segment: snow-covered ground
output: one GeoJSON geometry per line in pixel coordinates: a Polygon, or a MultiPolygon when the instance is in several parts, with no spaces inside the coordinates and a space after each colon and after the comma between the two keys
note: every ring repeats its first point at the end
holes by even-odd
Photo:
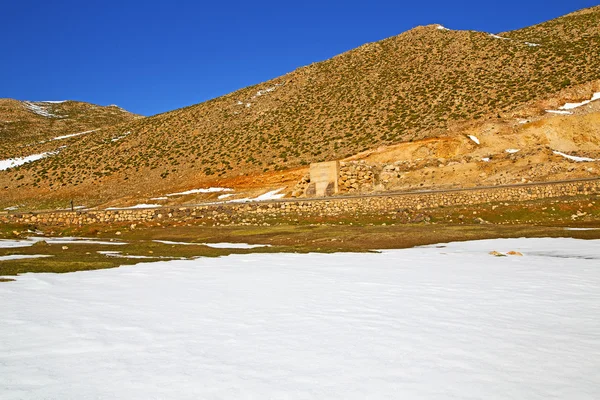
{"type": "MultiPolygon", "coordinates": [[[[50,118],[55,117],[60,117],[57,115],[53,114],[49,111],[48,110],[46,105],[40,104],[35,104],[31,102],[26,101],[23,103],[25,107],[34,113],[42,116],[50,118]]],[[[43,102],[37,102],[40,103],[47,103],[51,104],[53,102],[47,101],[43,102]]]]}
{"type": "Polygon", "coordinates": [[[113,269],[62,274],[27,274],[0,286],[1,317],[0,322],[0,392],[2,399],[88,399],[111,398],[144,399],[489,399],[599,399],[600,391],[600,242],[569,239],[517,239],[479,241],[373,253],[347,254],[256,254],[151,263],[113,269]],[[489,251],[521,251],[524,257],[493,257],[489,251]]]}
{"type": "Polygon", "coordinates": [[[577,162],[591,162],[598,161],[598,160],[586,157],[581,157],[569,155],[559,151],[553,151],[554,154],[559,155],[570,160],[577,162]]]}
{"type": "Polygon", "coordinates": [[[158,208],[162,207],[161,205],[157,204],[149,204],[141,203],[143,204],[132,205],[134,206],[122,207],[109,207],[105,209],[108,210],[113,210],[132,209],[139,209],[154,208],[158,208]]]}
{"type": "Polygon", "coordinates": [[[227,192],[233,191],[234,190],[229,188],[215,187],[211,187],[209,188],[202,188],[189,190],[187,191],[168,194],[166,196],[172,197],[173,196],[180,196],[192,194],[206,193],[210,193],[227,192]]]}
{"type": "Polygon", "coordinates": [[[235,249],[250,249],[264,247],[270,247],[270,245],[258,244],[236,243],[225,242],[215,243],[205,243],[183,242],[172,241],[160,240],[153,240],[154,242],[171,245],[201,245],[214,248],[235,249]]]}
{"type": "Polygon", "coordinates": [[[87,244],[110,245],[124,245],[128,243],[112,239],[110,240],[100,240],[88,238],[68,237],[29,237],[26,239],[0,239],[0,248],[6,248],[29,247],[38,242],[43,241],[49,244],[87,244]]]}
{"type": "Polygon", "coordinates": [[[64,135],[52,138],[51,140],[61,140],[65,139],[79,136],[97,131],[95,130],[91,130],[87,131],[64,135]]]}
{"type": "Polygon", "coordinates": [[[469,139],[470,139],[475,143],[478,145],[480,144],[480,140],[475,136],[472,135],[468,135],[469,139]]]}
{"type": "Polygon", "coordinates": [[[36,154],[24,157],[12,158],[10,159],[0,160],[0,171],[6,170],[12,168],[31,162],[39,160],[51,155],[56,154],[53,152],[46,152],[44,153],[36,154]]]}
{"type": "Polygon", "coordinates": [[[595,92],[592,96],[590,100],[585,100],[581,102],[575,103],[566,103],[557,110],[546,110],[547,113],[552,113],[556,114],[569,115],[574,114],[568,110],[572,110],[586,105],[590,103],[595,101],[600,100],[600,92],[595,92]]]}

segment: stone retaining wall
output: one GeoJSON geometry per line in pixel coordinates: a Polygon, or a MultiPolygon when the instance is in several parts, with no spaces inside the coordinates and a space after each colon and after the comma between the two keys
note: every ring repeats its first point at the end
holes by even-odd
{"type": "Polygon", "coordinates": [[[504,201],[522,201],[558,197],[596,194],[600,194],[600,179],[562,183],[536,184],[505,187],[424,193],[413,193],[393,194],[351,198],[341,196],[322,199],[287,199],[269,202],[238,204],[220,204],[152,209],[108,210],[65,212],[11,213],[0,215],[0,223],[27,223],[39,225],[78,225],[112,223],[166,222],[221,224],[261,224],[270,218],[283,218],[293,219],[308,216],[316,217],[323,216],[329,217],[334,216],[394,213],[408,210],[412,211],[454,205],[470,205],[504,201]]]}

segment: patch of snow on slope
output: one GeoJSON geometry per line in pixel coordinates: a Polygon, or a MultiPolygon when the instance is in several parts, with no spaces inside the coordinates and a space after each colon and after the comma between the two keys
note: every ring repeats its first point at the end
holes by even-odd
{"type": "Polygon", "coordinates": [[[100,254],[104,255],[108,257],[122,258],[129,259],[154,259],[158,258],[163,259],[175,259],[173,258],[181,259],[185,259],[183,258],[176,257],[154,256],[132,255],[124,255],[119,251],[97,251],[98,254],[100,254]]]}
{"type": "Polygon", "coordinates": [[[43,103],[58,104],[63,103],[69,101],[67,100],[62,100],[58,101],[39,101],[37,102],[43,103]]]}
{"type": "Polygon", "coordinates": [[[483,160],[481,161],[485,162],[489,162],[490,160],[490,158],[488,157],[486,157],[481,159],[483,160]]]}
{"type": "Polygon", "coordinates": [[[270,247],[270,245],[255,244],[239,243],[234,243],[223,242],[219,243],[203,243],[201,244],[212,248],[231,249],[249,249],[265,247],[270,247]]]}
{"type": "Polygon", "coordinates": [[[479,145],[480,143],[479,139],[476,137],[472,135],[468,135],[469,138],[474,142],[479,145]]]}
{"type": "Polygon", "coordinates": [[[577,162],[589,162],[600,161],[598,160],[586,157],[582,157],[574,156],[563,153],[559,151],[553,151],[553,153],[561,156],[570,160],[577,162]]]}
{"type": "Polygon", "coordinates": [[[60,136],[52,138],[51,140],[60,140],[78,136],[94,132],[95,130],[91,130],[89,131],[81,132],[77,133],[60,136]]]}
{"type": "Polygon", "coordinates": [[[563,115],[572,115],[572,113],[568,111],[558,110],[544,110],[548,113],[558,114],[563,115]]]}
{"type": "Polygon", "coordinates": [[[86,244],[109,245],[126,245],[127,242],[107,240],[99,240],[87,238],[69,237],[28,237],[27,239],[9,240],[0,240],[0,248],[6,248],[29,247],[38,242],[43,241],[49,244],[86,244]]]}
{"type": "Polygon", "coordinates": [[[258,196],[254,198],[249,198],[235,199],[226,201],[226,203],[241,203],[258,201],[262,201],[275,200],[283,198],[286,194],[279,194],[285,188],[280,188],[263,194],[258,196]]]}
{"type": "Polygon", "coordinates": [[[586,105],[592,102],[600,99],[600,92],[596,93],[595,92],[590,100],[585,100],[581,102],[577,103],[568,103],[558,108],[561,110],[569,110],[581,107],[582,106],[586,105]]]}
{"type": "Polygon", "coordinates": [[[25,107],[29,109],[31,111],[39,115],[50,118],[54,117],[58,117],[60,116],[51,113],[44,107],[40,105],[37,105],[31,102],[25,101],[24,103],[25,107]]]}
{"type": "Polygon", "coordinates": [[[4,256],[0,256],[0,261],[17,260],[24,259],[28,259],[43,258],[52,257],[52,255],[6,255],[4,256]]]}
{"type": "Polygon", "coordinates": [[[36,154],[29,156],[25,157],[15,158],[0,160],[0,171],[6,170],[10,168],[14,168],[27,163],[36,161],[52,155],[56,154],[56,152],[46,152],[44,153],[36,154]]]}
{"type": "Polygon", "coordinates": [[[225,192],[229,192],[234,190],[229,188],[215,187],[209,187],[211,188],[206,188],[194,189],[182,192],[167,194],[166,196],[172,197],[173,196],[179,196],[192,194],[205,193],[225,192]]]}
{"type": "Polygon", "coordinates": [[[510,154],[514,154],[520,151],[520,149],[507,149],[504,151],[510,154]]]}
{"type": "Polygon", "coordinates": [[[511,39],[503,37],[493,34],[489,34],[492,38],[504,40],[511,40],[511,39]]]}
{"type": "Polygon", "coordinates": [[[116,142],[126,137],[132,133],[129,131],[125,133],[120,136],[116,137],[111,139],[112,142],[116,142]]]}
{"type": "Polygon", "coordinates": [[[437,28],[438,30],[449,31],[451,30],[441,25],[438,25],[437,28]]]}
{"type": "Polygon", "coordinates": [[[523,42],[527,45],[531,47],[537,47],[541,46],[540,44],[528,42],[523,42]]]}
{"type": "Polygon", "coordinates": [[[283,86],[283,84],[275,84],[275,85],[266,89],[259,90],[253,97],[252,95],[252,99],[259,97],[271,92],[275,91],[278,87],[283,86]]]}
{"type": "Polygon", "coordinates": [[[600,352],[598,308],[600,298],[599,240],[551,239],[509,239],[446,244],[444,248],[428,247],[370,253],[308,254],[249,254],[141,264],[111,269],[63,274],[25,274],[0,287],[3,310],[0,328],[0,389],[3,399],[141,399],[160,398],[179,399],[234,398],[397,399],[600,399],[600,352]],[[521,251],[525,257],[491,257],[488,251],[521,251]]]}
{"type": "Polygon", "coordinates": [[[215,248],[241,249],[248,249],[264,247],[270,247],[270,245],[257,244],[237,243],[224,242],[218,243],[201,243],[185,242],[181,242],[161,240],[152,240],[154,242],[171,245],[200,245],[215,248]]]}
{"type": "Polygon", "coordinates": [[[223,195],[219,195],[218,198],[219,200],[231,197],[232,196],[234,195],[232,194],[221,194],[223,195]]]}
{"type": "Polygon", "coordinates": [[[108,210],[112,210],[131,209],[135,209],[154,208],[159,208],[163,206],[156,204],[137,204],[137,205],[126,207],[110,207],[105,209],[108,210]]]}

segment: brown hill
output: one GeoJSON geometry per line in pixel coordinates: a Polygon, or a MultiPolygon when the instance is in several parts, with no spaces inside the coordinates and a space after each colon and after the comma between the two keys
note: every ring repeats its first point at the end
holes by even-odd
{"type": "Polygon", "coordinates": [[[88,103],[75,101],[42,102],[19,101],[11,99],[0,99],[0,159],[18,156],[29,155],[33,149],[40,151],[52,150],[52,146],[39,146],[44,142],[55,138],[93,130],[134,120],[141,117],[114,105],[110,106],[100,106],[88,103]]]}
{"type": "Polygon", "coordinates": [[[599,91],[600,63],[600,7],[593,7],[532,27],[499,35],[470,31],[452,31],[437,25],[418,27],[395,37],[363,46],[325,61],[307,66],[263,84],[252,86],[204,103],[103,129],[91,135],[82,135],[58,154],[0,174],[0,183],[5,189],[7,203],[43,195],[48,199],[85,198],[89,204],[119,198],[142,199],[169,191],[214,183],[243,181],[245,176],[283,170],[301,167],[315,161],[338,159],[381,146],[458,134],[469,126],[482,126],[483,121],[512,122],[517,118],[546,119],[544,109],[589,98],[593,90],[599,91]]]}

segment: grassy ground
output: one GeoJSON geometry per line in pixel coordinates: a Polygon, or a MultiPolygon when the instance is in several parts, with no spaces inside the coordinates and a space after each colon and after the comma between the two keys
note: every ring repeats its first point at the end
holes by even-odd
{"type": "Polygon", "coordinates": [[[406,248],[421,245],[467,240],[520,237],[574,237],[584,239],[600,239],[600,230],[566,230],[564,226],[600,228],[600,203],[596,195],[577,198],[544,200],[520,203],[495,203],[467,207],[461,206],[421,210],[420,223],[408,223],[401,221],[405,214],[399,213],[331,217],[295,218],[270,221],[270,226],[159,226],[138,224],[134,229],[130,225],[110,226],[56,227],[0,225],[0,238],[22,238],[35,235],[36,229],[48,236],[70,236],[115,239],[128,243],[122,246],[79,243],[75,244],[57,244],[37,243],[31,247],[0,249],[0,256],[18,254],[43,254],[52,256],[45,258],[0,261],[0,276],[6,277],[27,272],[51,272],[58,273],[110,268],[142,262],[162,261],[175,258],[212,257],[262,252],[358,252],[376,249],[406,248]],[[272,245],[268,247],[250,249],[217,249],[202,245],[175,245],[153,242],[159,240],[202,243],[235,242],[272,245]],[[120,251],[122,255],[148,257],[143,259],[117,258],[98,253],[98,251],[120,251]]]}

